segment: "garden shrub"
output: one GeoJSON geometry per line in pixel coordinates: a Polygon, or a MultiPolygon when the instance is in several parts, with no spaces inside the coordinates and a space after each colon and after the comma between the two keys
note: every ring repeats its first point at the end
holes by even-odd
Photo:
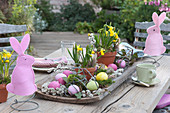
{"type": "Polygon", "coordinates": [[[51,25],[49,29],[49,30],[62,31],[74,31],[77,22],[85,22],[83,21],[89,22],[93,22],[91,21],[95,20],[95,13],[92,7],[92,6],[87,3],[83,5],[77,2],[79,1],[76,0],[70,0],[70,4],[66,5],[62,5],[60,11],[61,11],[60,13],[56,13],[56,17],[54,22],[52,27],[51,25]]]}
{"type": "Polygon", "coordinates": [[[48,31],[50,27],[51,26],[52,26],[55,21],[56,15],[55,17],[55,13],[51,10],[53,10],[53,6],[50,4],[50,0],[39,0],[37,4],[35,4],[35,7],[39,10],[37,11],[39,15],[40,16],[42,16],[40,18],[47,23],[47,25],[45,29],[44,30],[48,31]]]}
{"type": "Polygon", "coordinates": [[[79,33],[82,34],[86,33],[90,33],[94,32],[93,28],[94,30],[93,25],[92,23],[89,23],[85,21],[86,22],[78,22],[76,25],[76,29],[74,31],[79,33]]]}
{"type": "Polygon", "coordinates": [[[111,9],[120,8],[124,1],[125,0],[92,0],[92,2],[98,6],[103,8],[104,9],[111,9]]]}
{"type": "Polygon", "coordinates": [[[106,24],[113,23],[111,24],[115,27],[118,27],[120,24],[120,18],[119,14],[115,13],[109,15],[105,13],[107,12],[104,10],[103,10],[97,14],[97,18],[98,17],[94,22],[93,27],[94,25],[94,31],[96,32],[101,28],[102,28],[104,24],[106,24]]]}

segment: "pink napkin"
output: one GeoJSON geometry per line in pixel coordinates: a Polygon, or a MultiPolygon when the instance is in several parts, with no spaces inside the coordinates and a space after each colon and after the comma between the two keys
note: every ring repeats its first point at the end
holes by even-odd
{"type": "Polygon", "coordinates": [[[156,107],[157,108],[163,108],[169,105],[170,105],[170,94],[164,94],[163,96],[156,107]]]}
{"type": "Polygon", "coordinates": [[[33,67],[37,67],[42,68],[49,67],[47,68],[51,67],[55,67],[59,64],[56,63],[61,63],[62,62],[67,63],[67,58],[65,57],[60,57],[56,58],[35,58],[35,63],[34,61],[33,67]]]}

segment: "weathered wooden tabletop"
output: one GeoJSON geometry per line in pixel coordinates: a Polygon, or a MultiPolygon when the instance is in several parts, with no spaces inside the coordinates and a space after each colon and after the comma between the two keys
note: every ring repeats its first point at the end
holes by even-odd
{"type": "MultiPolygon", "coordinates": [[[[99,113],[103,112],[114,113],[152,113],[152,112],[159,101],[170,85],[170,57],[168,56],[164,56],[160,59],[159,59],[161,56],[157,57],[154,58],[159,60],[160,65],[157,69],[157,76],[161,81],[161,82],[153,87],[149,87],[149,88],[139,86],[132,84],[130,80],[128,80],[121,85],[109,95],[102,100],[101,101],[89,104],[72,104],[56,102],[41,99],[35,96],[32,100],[37,102],[39,104],[39,108],[35,110],[31,111],[27,111],[30,113],[92,113],[99,113]]],[[[10,106],[14,101],[16,99],[21,100],[25,100],[29,98],[30,97],[17,96],[11,93],[9,93],[7,102],[3,103],[0,104],[0,113],[7,113],[11,112],[13,113],[18,112],[10,108],[10,106]]],[[[49,74],[45,73],[36,72],[35,78],[36,82],[37,83],[47,76],[51,76],[49,74]]],[[[53,58],[61,56],[61,49],[60,49],[45,57],[48,58],[53,58]]],[[[29,105],[21,104],[17,106],[21,109],[25,109],[29,108],[29,105]]]]}

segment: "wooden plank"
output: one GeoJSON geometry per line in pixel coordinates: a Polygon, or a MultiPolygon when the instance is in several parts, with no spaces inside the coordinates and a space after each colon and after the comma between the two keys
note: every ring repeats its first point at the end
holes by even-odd
{"type": "Polygon", "coordinates": [[[158,67],[156,71],[157,75],[157,78],[159,78],[161,82],[161,83],[158,84],[152,87],[146,88],[147,87],[136,86],[128,93],[121,99],[116,103],[111,105],[106,111],[109,113],[120,113],[129,111],[127,112],[131,113],[152,113],[152,112],[159,101],[170,85],[170,76],[169,72],[170,68],[169,66],[170,62],[170,58],[166,56],[165,56],[157,62],[159,62],[161,64],[160,67],[158,67]]]}
{"type": "MultiPolygon", "coordinates": [[[[10,37],[6,37],[8,38],[0,38],[0,43],[9,43],[9,41],[10,37]]],[[[21,41],[23,37],[24,36],[16,36],[15,38],[19,41],[21,41]]]]}
{"type": "MultiPolygon", "coordinates": [[[[139,42],[135,41],[134,41],[133,45],[136,46],[145,47],[145,42],[137,41],[139,42]]],[[[170,49],[170,45],[166,44],[163,45],[167,48],[165,49],[170,49]]]]}
{"type": "Polygon", "coordinates": [[[4,24],[0,24],[0,34],[14,33],[19,32],[23,32],[27,31],[27,26],[25,25],[18,25],[4,24]]]}
{"type": "Polygon", "coordinates": [[[0,47],[0,51],[3,51],[3,49],[8,50],[6,51],[12,52],[13,50],[14,49],[10,46],[3,46],[5,47],[0,47]]]}
{"type": "MultiPolygon", "coordinates": [[[[145,33],[134,32],[134,36],[137,37],[143,38],[147,38],[148,35],[149,34],[145,33]]],[[[166,40],[170,40],[170,36],[166,35],[162,35],[163,39],[166,40]]]]}
{"type": "MultiPolygon", "coordinates": [[[[150,27],[151,26],[156,25],[152,22],[136,22],[135,24],[135,28],[138,29],[146,29],[150,27]]],[[[170,23],[168,24],[162,23],[160,26],[161,31],[169,31],[170,33],[170,23]]]]}

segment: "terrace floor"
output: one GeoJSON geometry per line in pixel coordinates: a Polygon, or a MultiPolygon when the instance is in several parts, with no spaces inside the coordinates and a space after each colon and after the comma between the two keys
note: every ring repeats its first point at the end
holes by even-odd
{"type": "Polygon", "coordinates": [[[36,52],[36,55],[33,56],[42,57],[47,56],[49,54],[53,52],[61,47],[61,44],[60,44],[62,40],[72,40],[76,42],[76,43],[82,45],[80,46],[84,47],[88,44],[89,44],[90,40],[89,42],[87,34],[82,35],[71,32],[44,32],[41,34],[37,34],[33,33],[31,37],[31,46],[33,46],[36,52]]]}

